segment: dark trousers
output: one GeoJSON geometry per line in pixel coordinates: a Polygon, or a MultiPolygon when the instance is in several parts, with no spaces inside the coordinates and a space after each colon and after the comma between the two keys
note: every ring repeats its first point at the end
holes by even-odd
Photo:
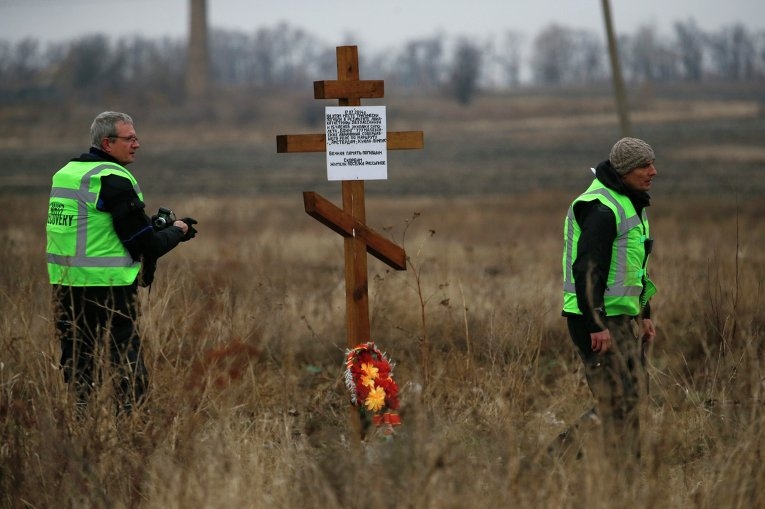
{"type": "Polygon", "coordinates": [[[113,287],[74,287],[54,285],[55,311],[57,335],[61,346],[61,365],[65,382],[74,387],[79,408],[85,407],[98,376],[103,376],[100,359],[109,359],[121,409],[127,412],[144,398],[147,386],[147,371],[141,355],[140,340],[136,326],[137,312],[137,285],[113,287]]]}
{"type": "Polygon", "coordinates": [[[590,333],[584,320],[578,317],[568,317],[568,328],[572,340],[584,365],[586,378],[590,389],[597,402],[597,412],[602,424],[606,452],[617,465],[625,467],[640,460],[640,444],[639,407],[648,390],[648,380],[645,365],[645,349],[642,341],[635,331],[636,322],[628,316],[606,317],[606,324],[611,336],[611,345],[609,351],[602,355],[592,351],[590,333]]]}

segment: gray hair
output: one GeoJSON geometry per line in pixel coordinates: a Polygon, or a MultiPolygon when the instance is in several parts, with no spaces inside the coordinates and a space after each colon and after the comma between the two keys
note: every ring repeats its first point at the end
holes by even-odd
{"type": "Polygon", "coordinates": [[[91,141],[91,145],[96,148],[101,148],[101,140],[106,137],[117,137],[116,123],[122,122],[133,125],[133,121],[131,117],[125,113],[110,111],[105,111],[96,116],[90,128],[91,141]]]}

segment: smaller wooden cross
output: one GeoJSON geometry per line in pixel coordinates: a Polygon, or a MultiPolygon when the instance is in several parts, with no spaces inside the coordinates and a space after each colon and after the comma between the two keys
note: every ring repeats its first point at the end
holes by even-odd
{"type": "MultiPolygon", "coordinates": [[[[347,347],[351,348],[371,340],[369,316],[367,266],[366,252],[368,252],[396,270],[406,270],[405,250],[365,225],[364,180],[342,180],[343,209],[339,208],[315,192],[304,192],[304,205],[307,213],[344,237],[345,280],[346,284],[346,317],[347,347]]],[[[361,106],[361,98],[382,98],[384,94],[384,84],[382,80],[359,80],[358,53],[356,45],[336,47],[337,63],[337,80],[314,81],[314,99],[338,99],[340,106],[361,106]]],[[[277,135],[277,153],[326,152],[325,134],[277,135]]],[[[403,132],[387,132],[387,149],[421,149],[425,145],[422,131],[403,132]]]]}

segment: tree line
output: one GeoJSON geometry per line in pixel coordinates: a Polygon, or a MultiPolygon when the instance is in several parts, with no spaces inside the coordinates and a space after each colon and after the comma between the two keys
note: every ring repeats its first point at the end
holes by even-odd
{"type": "MultiPolygon", "coordinates": [[[[482,39],[437,34],[403,42],[398,48],[364,55],[362,75],[382,79],[398,87],[449,93],[458,102],[467,103],[483,89],[503,90],[525,85],[562,86],[607,83],[611,77],[603,33],[555,24],[545,27],[529,41],[523,33],[512,31],[482,39]]],[[[45,98],[83,99],[129,92],[138,99],[183,103],[187,40],[169,38],[121,37],[93,34],[62,42],[44,44],[32,37],[13,43],[0,39],[0,98],[1,102],[45,98]]],[[[740,23],[705,32],[692,20],[674,23],[671,35],[663,35],[650,25],[641,26],[634,34],[618,36],[619,50],[626,83],[657,82],[748,81],[765,79],[765,31],[752,31],[740,23]]],[[[305,30],[283,23],[249,32],[215,29],[210,30],[209,45],[211,82],[215,88],[302,89],[313,80],[335,76],[335,49],[305,30]]]]}

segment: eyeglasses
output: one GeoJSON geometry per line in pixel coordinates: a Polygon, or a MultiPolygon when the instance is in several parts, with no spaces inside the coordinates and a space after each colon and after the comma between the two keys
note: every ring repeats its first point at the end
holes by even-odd
{"type": "Polygon", "coordinates": [[[115,138],[123,140],[131,144],[140,142],[138,137],[134,135],[130,136],[124,136],[112,135],[114,136],[109,136],[109,138],[115,138]]]}

